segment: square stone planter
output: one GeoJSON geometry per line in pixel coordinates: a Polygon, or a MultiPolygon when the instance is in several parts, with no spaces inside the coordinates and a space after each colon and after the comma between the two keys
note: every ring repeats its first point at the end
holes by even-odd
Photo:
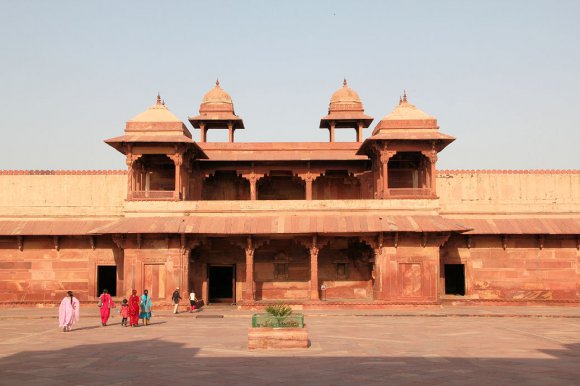
{"type": "Polygon", "coordinates": [[[300,328],[273,328],[265,327],[253,328],[251,326],[248,330],[248,349],[304,349],[309,347],[308,333],[306,327],[300,328]]]}

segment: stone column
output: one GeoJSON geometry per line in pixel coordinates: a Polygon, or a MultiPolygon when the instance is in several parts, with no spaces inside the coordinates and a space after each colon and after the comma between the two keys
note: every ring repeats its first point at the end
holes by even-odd
{"type": "Polygon", "coordinates": [[[255,249],[251,237],[248,237],[247,244],[245,248],[246,262],[246,279],[245,286],[246,288],[242,298],[247,301],[255,301],[254,288],[254,255],[255,249]]]}
{"type": "Polygon", "coordinates": [[[433,148],[432,150],[428,151],[423,151],[421,152],[425,157],[429,159],[429,179],[428,183],[430,190],[431,195],[436,195],[436,163],[438,159],[437,151],[433,148]]]}
{"type": "Polygon", "coordinates": [[[257,181],[262,178],[265,174],[257,173],[253,172],[247,173],[245,173],[241,174],[242,178],[243,178],[249,181],[250,185],[250,198],[252,201],[257,200],[257,181]]]}
{"type": "Polygon", "coordinates": [[[330,140],[328,141],[333,142],[335,141],[335,122],[333,121],[331,121],[330,124],[329,132],[330,140]]]}
{"type": "Polygon", "coordinates": [[[380,150],[379,158],[382,170],[382,187],[383,191],[382,198],[389,198],[388,173],[388,165],[389,159],[393,157],[396,153],[396,151],[391,151],[384,149],[380,150]]]}
{"type": "Polygon", "coordinates": [[[129,153],[126,156],[126,164],[128,167],[128,175],[127,198],[131,199],[133,194],[132,194],[135,189],[135,162],[142,156],[129,153]]]}
{"type": "Polygon", "coordinates": [[[297,176],[302,179],[305,183],[305,199],[308,200],[312,200],[313,198],[313,183],[320,175],[320,173],[313,173],[309,171],[305,173],[298,173],[297,176]]]}
{"type": "Polygon", "coordinates": [[[316,301],[320,300],[318,285],[319,281],[318,274],[318,258],[319,248],[316,244],[316,235],[313,238],[313,243],[310,248],[310,293],[310,299],[316,301]]]}
{"type": "Polygon", "coordinates": [[[204,123],[200,123],[201,138],[201,142],[204,143],[206,142],[207,138],[207,132],[206,127],[204,123]]]}
{"type": "Polygon", "coordinates": [[[232,143],[234,142],[234,131],[232,122],[228,122],[228,126],[229,142],[232,143]]]}
{"type": "Polygon", "coordinates": [[[168,155],[170,156],[168,157],[174,161],[175,169],[174,194],[174,198],[175,200],[179,200],[181,195],[181,169],[183,162],[183,155],[180,153],[176,153],[172,155],[168,155]]]}
{"type": "Polygon", "coordinates": [[[357,142],[362,142],[363,127],[363,123],[361,122],[359,122],[357,126],[356,131],[357,142]]]}

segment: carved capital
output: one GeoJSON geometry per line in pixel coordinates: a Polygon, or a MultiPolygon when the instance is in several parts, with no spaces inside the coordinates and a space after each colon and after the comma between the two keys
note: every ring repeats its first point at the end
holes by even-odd
{"type": "Polygon", "coordinates": [[[394,151],[383,149],[382,151],[381,149],[379,156],[380,162],[384,164],[388,163],[389,159],[393,157],[398,152],[394,151]]]}
{"type": "Polygon", "coordinates": [[[183,154],[181,153],[177,153],[169,155],[168,156],[174,163],[177,168],[183,164],[183,154]]]}
{"type": "Polygon", "coordinates": [[[133,153],[128,153],[126,156],[126,165],[130,168],[132,168],[134,163],[142,157],[142,155],[132,154],[133,153]]]}
{"type": "Polygon", "coordinates": [[[428,158],[431,163],[434,164],[437,162],[438,158],[437,151],[435,150],[430,150],[428,151],[421,151],[422,154],[427,158],[428,158]]]}
{"type": "Polygon", "coordinates": [[[241,177],[249,181],[250,183],[254,184],[260,179],[265,176],[264,175],[263,173],[258,173],[252,172],[250,173],[244,173],[240,174],[241,177]]]}

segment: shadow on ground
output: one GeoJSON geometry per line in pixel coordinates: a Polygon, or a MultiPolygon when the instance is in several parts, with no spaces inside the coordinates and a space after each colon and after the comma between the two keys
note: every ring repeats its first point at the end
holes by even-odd
{"type": "Polygon", "coordinates": [[[475,385],[526,384],[544,385],[557,384],[570,385],[580,383],[580,344],[565,345],[562,350],[543,350],[549,357],[542,359],[520,358],[462,358],[460,353],[455,357],[439,357],[435,356],[417,357],[353,356],[344,355],[330,356],[311,350],[276,352],[269,351],[253,352],[241,350],[237,356],[227,349],[208,348],[203,350],[183,344],[156,339],[108,344],[81,345],[60,350],[23,352],[0,359],[0,385],[95,385],[116,384],[120,385],[215,384],[231,385],[274,384],[306,384],[329,385],[364,384],[444,385],[463,384],[475,385]]]}

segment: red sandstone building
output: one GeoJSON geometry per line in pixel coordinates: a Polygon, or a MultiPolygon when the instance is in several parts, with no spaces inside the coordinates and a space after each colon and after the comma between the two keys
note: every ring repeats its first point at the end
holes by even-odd
{"type": "Polygon", "coordinates": [[[435,304],[443,301],[580,304],[580,171],[502,171],[436,170],[438,156],[455,139],[441,132],[436,119],[413,106],[404,95],[392,112],[377,122],[370,137],[363,139],[363,131],[374,119],[365,114],[361,99],[346,83],[332,95],[327,115],[320,120],[320,128],[329,131],[329,142],[261,143],[235,143],[235,132],[246,127],[234,110],[231,97],[218,84],[204,96],[197,116],[188,118],[192,127],[201,131],[201,142],[194,141],[188,127],[171,113],[159,97],[153,106],[127,122],[124,135],[104,141],[126,156],[127,171],[1,171],[0,178],[0,299],[3,304],[40,304],[58,301],[67,290],[73,290],[81,300],[93,300],[104,287],[118,297],[147,288],[156,300],[168,300],[176,286],[185,294],[192,288],[207,302],[226,302],[248,307],[278,301],[305,307],[341,306],[356,307],[386,307],[398,304],[435,304]],[[221,129],[229,131],[228,143],[209,142],[208,131],[221,129]],[[335,130],[353,130],[353,142],[334,142],[335,130]]]}

